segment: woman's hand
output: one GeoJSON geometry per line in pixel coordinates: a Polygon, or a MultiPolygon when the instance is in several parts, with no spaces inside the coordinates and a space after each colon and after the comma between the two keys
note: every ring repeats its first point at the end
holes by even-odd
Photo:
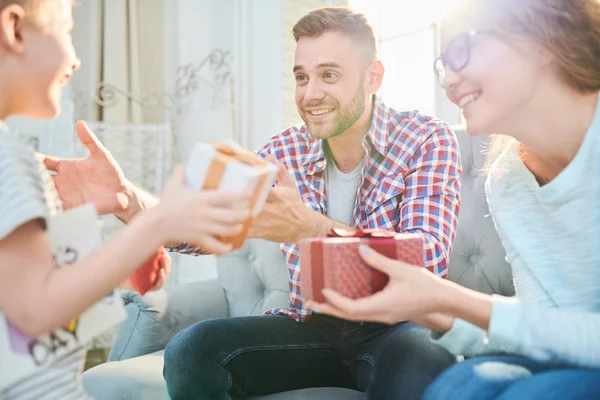
{"type": "Polygon", "coordinates": [[[367,264],[389,275],[389,282],[383,290],[368,297],[355,300],[349,299],[330,289],[324,289],[323,293],[327,300],[328,304],[320,304],[308,301],[306,306],[314,311],[331,315],[345,320],[366,321],[374,321],[389,324],[393,324],[404,321],[412,321],[436,330],[443,329],[447,330],[451,328],[453,319],[443,314],[443,307],[448,289],[449,283],[423,268],[387,258],[366,246],[360,246],[360,254],[367,264]]]}

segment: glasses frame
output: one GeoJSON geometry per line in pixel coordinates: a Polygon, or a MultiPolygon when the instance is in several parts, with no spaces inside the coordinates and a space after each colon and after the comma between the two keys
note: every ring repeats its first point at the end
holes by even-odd
{"type": "Polygon", "coordinates": [[[443,87],[443,82],[445,78],[445,72],[448,67],[454,72],[459,72],[463,70],[467,67],[471,60],[471,50],[473,37],[484,35],[493,34],[494,32],[486,30],[471,30],[458,36],[448,43],[447,49],[451,49],[453,44],[463,39],[466,43],[465,46],[467,53],[464,62],[457,66],[450,61],[447,56],[447,51],[442,53],[434,60],[433,67],[434,72],[439,85],[443,87]]]}

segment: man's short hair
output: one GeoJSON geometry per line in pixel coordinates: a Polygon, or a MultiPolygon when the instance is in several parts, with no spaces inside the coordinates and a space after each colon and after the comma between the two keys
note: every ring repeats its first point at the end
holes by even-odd
{"type": "Polygon", "coordinates": [[[303,37],[317,37],[327,32],[339,32],[348,36],[358,44],[368,62],[373,61],[377,59],[377,49],[375,37],[373,29],[364,14],[356,13],[350,9],[345,7],[324,7],[312,10],[298,21],[293,28],[293,34],[296,42],[303,37]]]}

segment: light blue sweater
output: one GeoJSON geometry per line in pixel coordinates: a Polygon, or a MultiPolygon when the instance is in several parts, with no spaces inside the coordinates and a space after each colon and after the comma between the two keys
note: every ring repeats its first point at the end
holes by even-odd
{"type": "Polygon", "coordinates": [[[502,352],[520,355],[547,362],[564,362],[578,366],[600,368],[600,103],[593,121],[575,158],[557,177],[541,188],[532,174],[519,159],[517,143],[513,141],[495,163],[486,183],[486,192],[492,215],[512,269],[518,298],[493,297],[492,314],[488,333],[481,329],[462,320],[456,320],[452,329],[435,341],[455,354],[470,356],[502,352]]]}

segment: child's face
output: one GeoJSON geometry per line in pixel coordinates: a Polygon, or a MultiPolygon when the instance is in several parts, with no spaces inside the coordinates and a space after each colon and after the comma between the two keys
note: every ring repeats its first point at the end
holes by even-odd
{"type": "Polygon", "coordinates": [[[38,20],[34,21],[24,20],[21,25],[15,28],[17,46],[14,53],[15,79],[13,83],[11,92],[12,102],[11,113],[23,115],[34,118],[50,119],[56,117],[60,112],[60,101],[63,89],[68,80],[79,66],[80,62],[77,57],[72,43],[71,32],[73,27],[72,10],[72,0],[48,0],[42,4],[37,12],[38,20]]]}

